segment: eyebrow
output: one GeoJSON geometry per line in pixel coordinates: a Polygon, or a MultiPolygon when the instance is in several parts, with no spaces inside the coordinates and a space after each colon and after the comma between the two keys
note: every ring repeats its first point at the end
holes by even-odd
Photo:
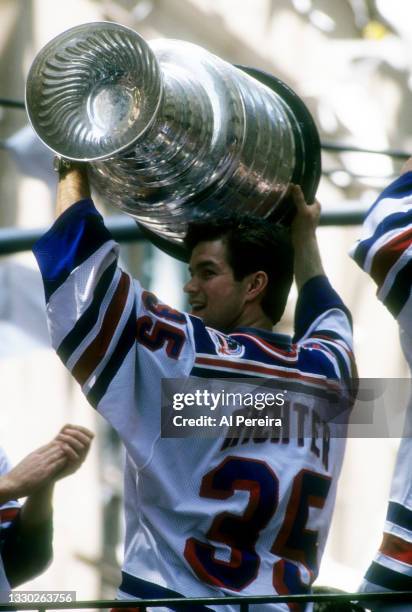
{"type": "MultiPolygon", "coordinates": [[[[215,268],[218,264],[215,261],[211,260],[205,260],[196,264],[195,268],[200,269],[198,268],[202,269],[205,268],[209,266],[214,266],[215,268]]],[[[192,272],[192,268],[189,264],[188,268],[189,272],[192,272]]]]}

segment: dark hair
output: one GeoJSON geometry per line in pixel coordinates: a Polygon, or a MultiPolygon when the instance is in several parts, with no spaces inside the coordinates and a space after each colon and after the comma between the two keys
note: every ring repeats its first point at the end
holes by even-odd
{"type": "Polygon", "coordinates": [[[246,214],[229,213],[194,221],[189,223],[185,240],[186,249],[191,253],[197,244],[201,242],[222,239],[226,247],[228,264],[232,267],[235,280],[242,280],[246,275],[260,270],[265,271],[268,276],[268,285],[262,300],[261,305],[264,312],[274,324],[279,321],[284,311],[293,278],[293,249],[289,231],[286,227],[246,214]]]}

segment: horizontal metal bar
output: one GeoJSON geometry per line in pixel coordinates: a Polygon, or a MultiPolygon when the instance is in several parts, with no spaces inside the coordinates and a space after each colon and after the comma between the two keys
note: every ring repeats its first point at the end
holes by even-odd
{"type": "MultiPolygon", "coordinates": [[[[0,228],[0,255],[5,255],[30,250],[38,239],[47,231],[47,228],[39,228],[25,229],[8,227],[6,228],[0,228]]],[[[121,215],[106,219],[106,225],[112,234],[115,240],[119,242],[128,242],[145,240],[136,223],[130,218],[121,215]]]]}
{"type": "Polygon", "coordinates": [[[295,603],[302,604],[312,602],[365,602],[376,601],[380,603],[387,602],[412,602],[412,591],[405,591],[393,592],[389,591],[379,592],[364,593],[315,593],[302,595],[240,596],[231,596],[220,598],[207,597],[203,598],[179,598],[157,599],[111,600],[92,600],[58,603],[51,603],[47,605],[17,603],[0,605],[0,612],[6,612],[12,610],[28,610],[87,609],[124,608],[132,608],[137,606],[141,603],[146,606],[157,607],[179,604],[182,608],[189,607],[194,604],[199,605],[211,605],[246,604],[281,603],[295,603]]]}
{"type": "Polygon", "coordinates": [[[341,143],[334,143],[322,141],[321,144],[321,148],[324,150],[336,152],[345,152],[366,153],[370,154],[383,155],[395,158],[404,159],[408,159],[411,155],[411,153],[399,150],[378,150],[360,147],[358,146],[341,143]]]}
{"type": "Polygon", "coordinates": [[[355,207],[347,208],[343,207],[341,208],[331,209],[322,211],[319,223],[320,226],[354,226],[362,224],[363,221],[367,213],[368,208],[353,208],[355,207]]]}
{"type": "Polygon", "coordinates": [[[24,101],[9,99],[4,98],[0,98],[0,106],[16,108],[21,109],[25,109],[25,105],[24,101]]]}
{"type": "MultiPolygon", "coordinates": [[[[8,227],[6,228],[0,228],[0,255],[5,255],[30,250],[34,244],[47,230],[47,228],[41,228],[25,229],[8,227]]],[[[112,234],[114,239],[119,242],[128,242],[146,240],[136,223],[128,217],[120,215],[106,218],[106,225],[112,234]]],[[[366,212],[364,209],[352,209],[346,210],[340,207],[340,209],[324,211],[321,216],[320,221],[320,225],[325,226],[335,225],[336,226],[348,226],[361,224],[366,212]]]]}

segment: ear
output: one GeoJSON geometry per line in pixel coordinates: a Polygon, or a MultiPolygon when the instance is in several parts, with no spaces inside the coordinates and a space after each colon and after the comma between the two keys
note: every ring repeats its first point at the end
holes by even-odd
{"type": "Polygon", "coordinates": [[[257,271],[247,276],[246,294],[245,298],[247,302],[251,302],[259,298],[259,302],[263,296],[266,288],[268,284],[268,277],[266,272],[262,271],[257,271]]]}

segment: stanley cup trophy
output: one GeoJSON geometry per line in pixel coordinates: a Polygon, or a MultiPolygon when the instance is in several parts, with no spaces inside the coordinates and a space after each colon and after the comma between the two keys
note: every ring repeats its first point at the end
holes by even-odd
{"type": "Polygon", "coordinates": [[[183,237],[189,220],[232,209],[278,220],[287,218],[289,212],[284,197],[290,182],[300,184],[308,201],[313,199],[320,178],[320,147],[318,134],[311,116],[303,103],[293,91],[275,77],[252,68],[236,67],[195,45],[182,41],[162,39],[148,43],[134,31],[117,23],[95,22],[77,26],[59,35],[45,46],[34,60],[27,80],[26,97],[27,112],[34,129],[43,142],[56,153],[68,159],[90,162],[90,176],[93,189],[107,201],[131,215],[154,243],[176,257],[184,259],[183,237]]]}

